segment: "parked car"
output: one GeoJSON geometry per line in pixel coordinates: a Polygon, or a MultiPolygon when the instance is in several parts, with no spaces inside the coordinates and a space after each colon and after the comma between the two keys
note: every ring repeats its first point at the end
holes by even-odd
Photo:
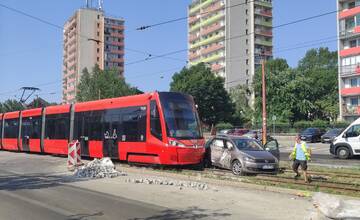
{"type": "Polygon", "coordinates": [[[304,130],[300,133],[300,136],[301,140],[308,142],[319,142],[321,141],[321,137],[324,133],[321,129],[317,128],[308,128],[304,130]]]}
{"type": "Polygon", "coordinates": [[[336,128],[328,130],[325,134],[321,136],[321,142],[324,143],[331,143],[335,137],[339,135],[344,129],[339,128],[336,128]]]}
{"type": "Polygon", "coordinates": [[[212,138],[205,144],[206,152],[204,161],[206,165],[211,165],[222,168],[232,170],[233,174],[238,175],[243,175],[247,173],[252,173],[257,174],[262,173],[275,174],[278,172],[279,164],[279,158],[280,154],[277,140],[272,140],[263,146],[259,142],[252,138],[226,135],[220,135],[212,138]]]}
{"type": "Polygon", "coordinates": [[[249,129],[239,128],[234,128],[236,129],[231,129],[230,132],[229,130],[227,134],[231,135],[240,136],[244,135],[245,133],[249,132],[249,129]]]}
{"type": "MultiPolygon", "coordinates": [[[[250,131],[244,134],[243,136],[246,137],[253,138],[261,142],[262,142],[262,137],[263,133],[262,130],[250,130],[250,131]]],[[[267,134],[267,141],[269,141],[273,139],[270,135],[267,134]]]]}
{"type": "Polygon", "coordinates": [[[330,153],[336,156],[341,159],[345,159],[349,158],[353,156],[360,155],[360,118],[358,118],[336,137],[335,137],[333,141],[330,145],[330,153]]]}

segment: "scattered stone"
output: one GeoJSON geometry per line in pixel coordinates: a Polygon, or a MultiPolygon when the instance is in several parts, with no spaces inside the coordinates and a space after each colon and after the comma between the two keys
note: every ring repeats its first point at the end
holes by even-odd
{"type": "Polygon", "coordinates": [[[141,183],[149,185],[153,184],[155,185],[174,186],[179,187],[180,191],[181,190],[185,187],[188,188],[192,188],[200,190],[208,190],[209,188],[207,184],[197,182],[185,181],[175,181],[164,179],[156,179],[144,178],[140,178],[138,179],[126,179],[125,182],[130,183],[134,183],[139,184],[141,183]]]}
{"type": "Polygon", "coordinates": [[[105,178],[105,177],[109,178],[113,178],[119,176],[126,176],[126,174],[118,171],[115,168],[115,167],[110,158],[103,158],[101,159],[95,159],[92,161],[76,169],[74,175],[79,178],[105,178]]]}

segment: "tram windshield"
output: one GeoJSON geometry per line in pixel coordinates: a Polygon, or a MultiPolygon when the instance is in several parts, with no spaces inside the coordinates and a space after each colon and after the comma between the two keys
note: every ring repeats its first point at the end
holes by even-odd
{"type": "Polygon", "coordinates": [[[200,124],[198,116],[193,100],[190,96],[179,93],[174,93],[171,92],[167,93],[159,93],[161,102],[163,108],[166,124],[167,136],[178,139],[198,139],[202,138],[202,132],[201,134],[200,124]]]}

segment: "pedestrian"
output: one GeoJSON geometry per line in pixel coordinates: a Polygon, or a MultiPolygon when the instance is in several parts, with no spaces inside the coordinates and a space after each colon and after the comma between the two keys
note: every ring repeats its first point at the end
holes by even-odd
{"type": "Polygon", "coordinates": [[[307,169],[308,167],[307,162],[310,160],[311,152],[306,143],[306,142],[301,141],[300,136],[296,134],[294,147],[292,152],[290,155],[290,159],[294,161],[292,166],[293,170],[296,174],[294,178],[296,179],[301,176],[300,175],[298,169],[300,165],[302,170],[303,171],[304,179],[306,183],[309,183],[309,179],[307,173],[307,169]]]}

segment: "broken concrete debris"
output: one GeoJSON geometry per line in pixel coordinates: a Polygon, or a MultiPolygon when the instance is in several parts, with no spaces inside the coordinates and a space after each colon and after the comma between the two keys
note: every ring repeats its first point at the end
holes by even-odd
{"type": "Polygon", "coordinates": [[[142,184],[146,184],[151,185],[151,184],[158,185],[163,185],[174,186],[179,187],[180,190],[184,188],[184,187],[188,188],[192,188],[200,190],[208,190],[209,188],[207,184],[203,183],[188,181],[181,181],[162,179],[143,178],[137,179],[129,179],[131,178],[127,179],[126,178],[125,182],[130,183],[142,184]]]}
{"type": "Polygon", "coordinates": [[[119,176],[126,176],[126,174],[122,172],[116,171],[115,167],[110,158],[104,158],[100,159],[95,159],[92,161],[76,169],[74,174],[76,177],[83,178],[105,178],[105,177],[109,178],[113,178],[119,176]]]}
{"type": "Polygon", "coordinates": [[[317,209],[318,219],[360,219],[360,200],[347,200],[331,195],[323,193],[316,193],[313,197],[314,207],[317,209]]]}

